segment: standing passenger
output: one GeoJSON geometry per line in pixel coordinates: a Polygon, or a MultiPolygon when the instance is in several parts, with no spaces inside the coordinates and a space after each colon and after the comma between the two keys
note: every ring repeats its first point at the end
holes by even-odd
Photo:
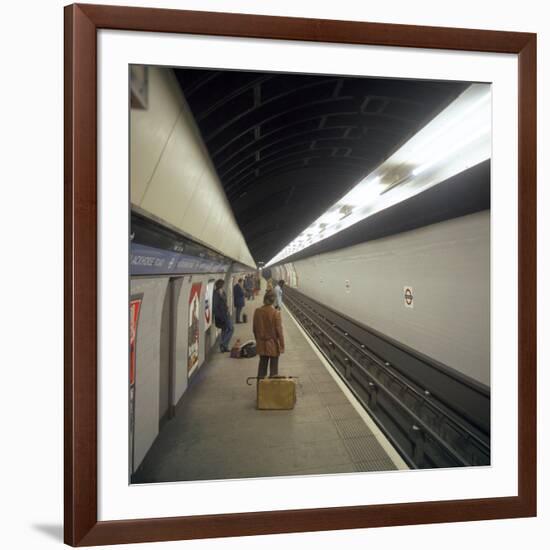
{"type": "Polygon", "coordinates": [[[275,303],[275,309],[280,310],[282,306],[283,300],[283,288],[285,284],[284,280],[279,280],[277,284],[274,289],[275,294],[276,298],[275,303]]]}
{"type": "Polygon", "coordinates": [[[233,333],[233,325],[231,320],[227,303],[227,298],[223,289],[224,283],[223,279],[218,279],[215,283],[215,287],[213,295],[213,302],[212,309],[214,317],[215,326],[221,329],[220,350],[222,352],[229,352],[229,342],[233,333]]]}
{"type": "Polygon", "coordinates": [[[266,377],[269,363],[269,376],[276,376],[278,373],[278,363],[279,355],[284,352],[284,340],[280,312],[273,307],[275,296],[273,292],[267,292],[264,297],[264,304],[261,308],[257,308],[254,313],[253,324],[253,330],[256,341],[256,348],[259,356],[258,377],[266,377]]]}
{"type": "Polygon", "coordinates": [[[233,297],[234,305],[236,309],[236,323],[240,325],[241,321],[240,318],[241,312],[245,304],[245,296],[243,288],[243,280],[241,277],[236,284],[233,289],[233,297]]]}

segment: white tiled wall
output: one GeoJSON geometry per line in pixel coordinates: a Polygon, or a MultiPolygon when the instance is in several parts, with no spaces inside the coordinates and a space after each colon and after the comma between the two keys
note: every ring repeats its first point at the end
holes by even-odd
{"type": "Polygon", "coordinates": [[[209,157],[174,75],[170,69],[149,67],[149,106],[146,110],[132,109],[130,119],[131,163],[131,203],[156,216],[227,256],[248,265],[255,265],[209,157]]]}
{"type": "Polygon", "coordinates": [[[314,299],[354,319],[487,385],[490,379],[490,212],[485,211],[381,239],[311,257],[294,263],[298,279],[298,289],[314,299]],[[414,308],[405,307],[403,288],[410,284],[414,293],[414,308]]]}
{"type": "Polygon", "coordinates": [[[131,281],[131,295],[143,294],[139,315],[136,345],[135,432],[134,441],[134,468],[138,467],[158,434],[159,424],[159,389],[160,355],[160,340],[162,309],[168,282],[168,278],[139,278],[131,281]]]}

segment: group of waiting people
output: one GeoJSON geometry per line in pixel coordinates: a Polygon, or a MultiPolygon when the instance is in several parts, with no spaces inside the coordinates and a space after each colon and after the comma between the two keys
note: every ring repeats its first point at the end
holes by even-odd
{"type": "MultiPolygon", "coordinates": [[[[256,350],[259,358],[258,377],[266,377],[269,366],[269,376],[276,376],[278,372],[278,358],[284,351],[285,346],[280,311],[282,306],[284,281],[280,280],[274,286],[269,281],[263,300],[263,306],[255,310],[253,321],[253,331],[256,342],[256,350]]],[[[213,310],[215,326],[221,329],[220,346],[220,352],[230,352],[230,342],[234,329],[227,303],[227,298],[224,288],[224,281],[220,279],[215,282],[213,301],[213,310]]],[[[244,279],[240,279],[233,289],[234,301],[236,312],[236,323],[240,323],[240,315],[245,303],[245,283],[244,279]]],[[[251,275],[254,289],[259,287],[259,279],[251,275]]]]}

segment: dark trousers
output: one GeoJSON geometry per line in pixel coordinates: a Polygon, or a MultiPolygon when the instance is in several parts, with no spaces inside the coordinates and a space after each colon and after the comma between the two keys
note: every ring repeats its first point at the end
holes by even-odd
{"type": "Polygon", "coordinates": [[[258,369],[258,377],[262,378],[267,376],[268,363],[269,361],[269,376],[277,376],[278,372],[278,364],[279,356],[272,357],[268,356],[260,356],[259,364],[258,369]]]}
{"type": "Polygon", "coordinates": [[[243,306],[236,306],[236,323],[240,323],[241,322],[240,318],[242,309],[243,309],[243,306]]]}
{"type": "Polygon", "coordinates": [[[228,318],[227,322],[221,329],[220,347],[221,351],[225,350],[229,351],[229,346],[230,340],[233,334],[234,329],[233,324],[230,318],[228,318]]]}

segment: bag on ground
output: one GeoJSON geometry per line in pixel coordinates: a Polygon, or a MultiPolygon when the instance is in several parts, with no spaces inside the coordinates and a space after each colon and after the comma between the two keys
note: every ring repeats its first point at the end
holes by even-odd
{"type": "Polygon", "coordinates": [[[256,345],[255,341],[248,341],[242,345],[240,351],[241,357],[246,358],[250,358],[255,357],[257,353],[256,350],[256,345]]]}

